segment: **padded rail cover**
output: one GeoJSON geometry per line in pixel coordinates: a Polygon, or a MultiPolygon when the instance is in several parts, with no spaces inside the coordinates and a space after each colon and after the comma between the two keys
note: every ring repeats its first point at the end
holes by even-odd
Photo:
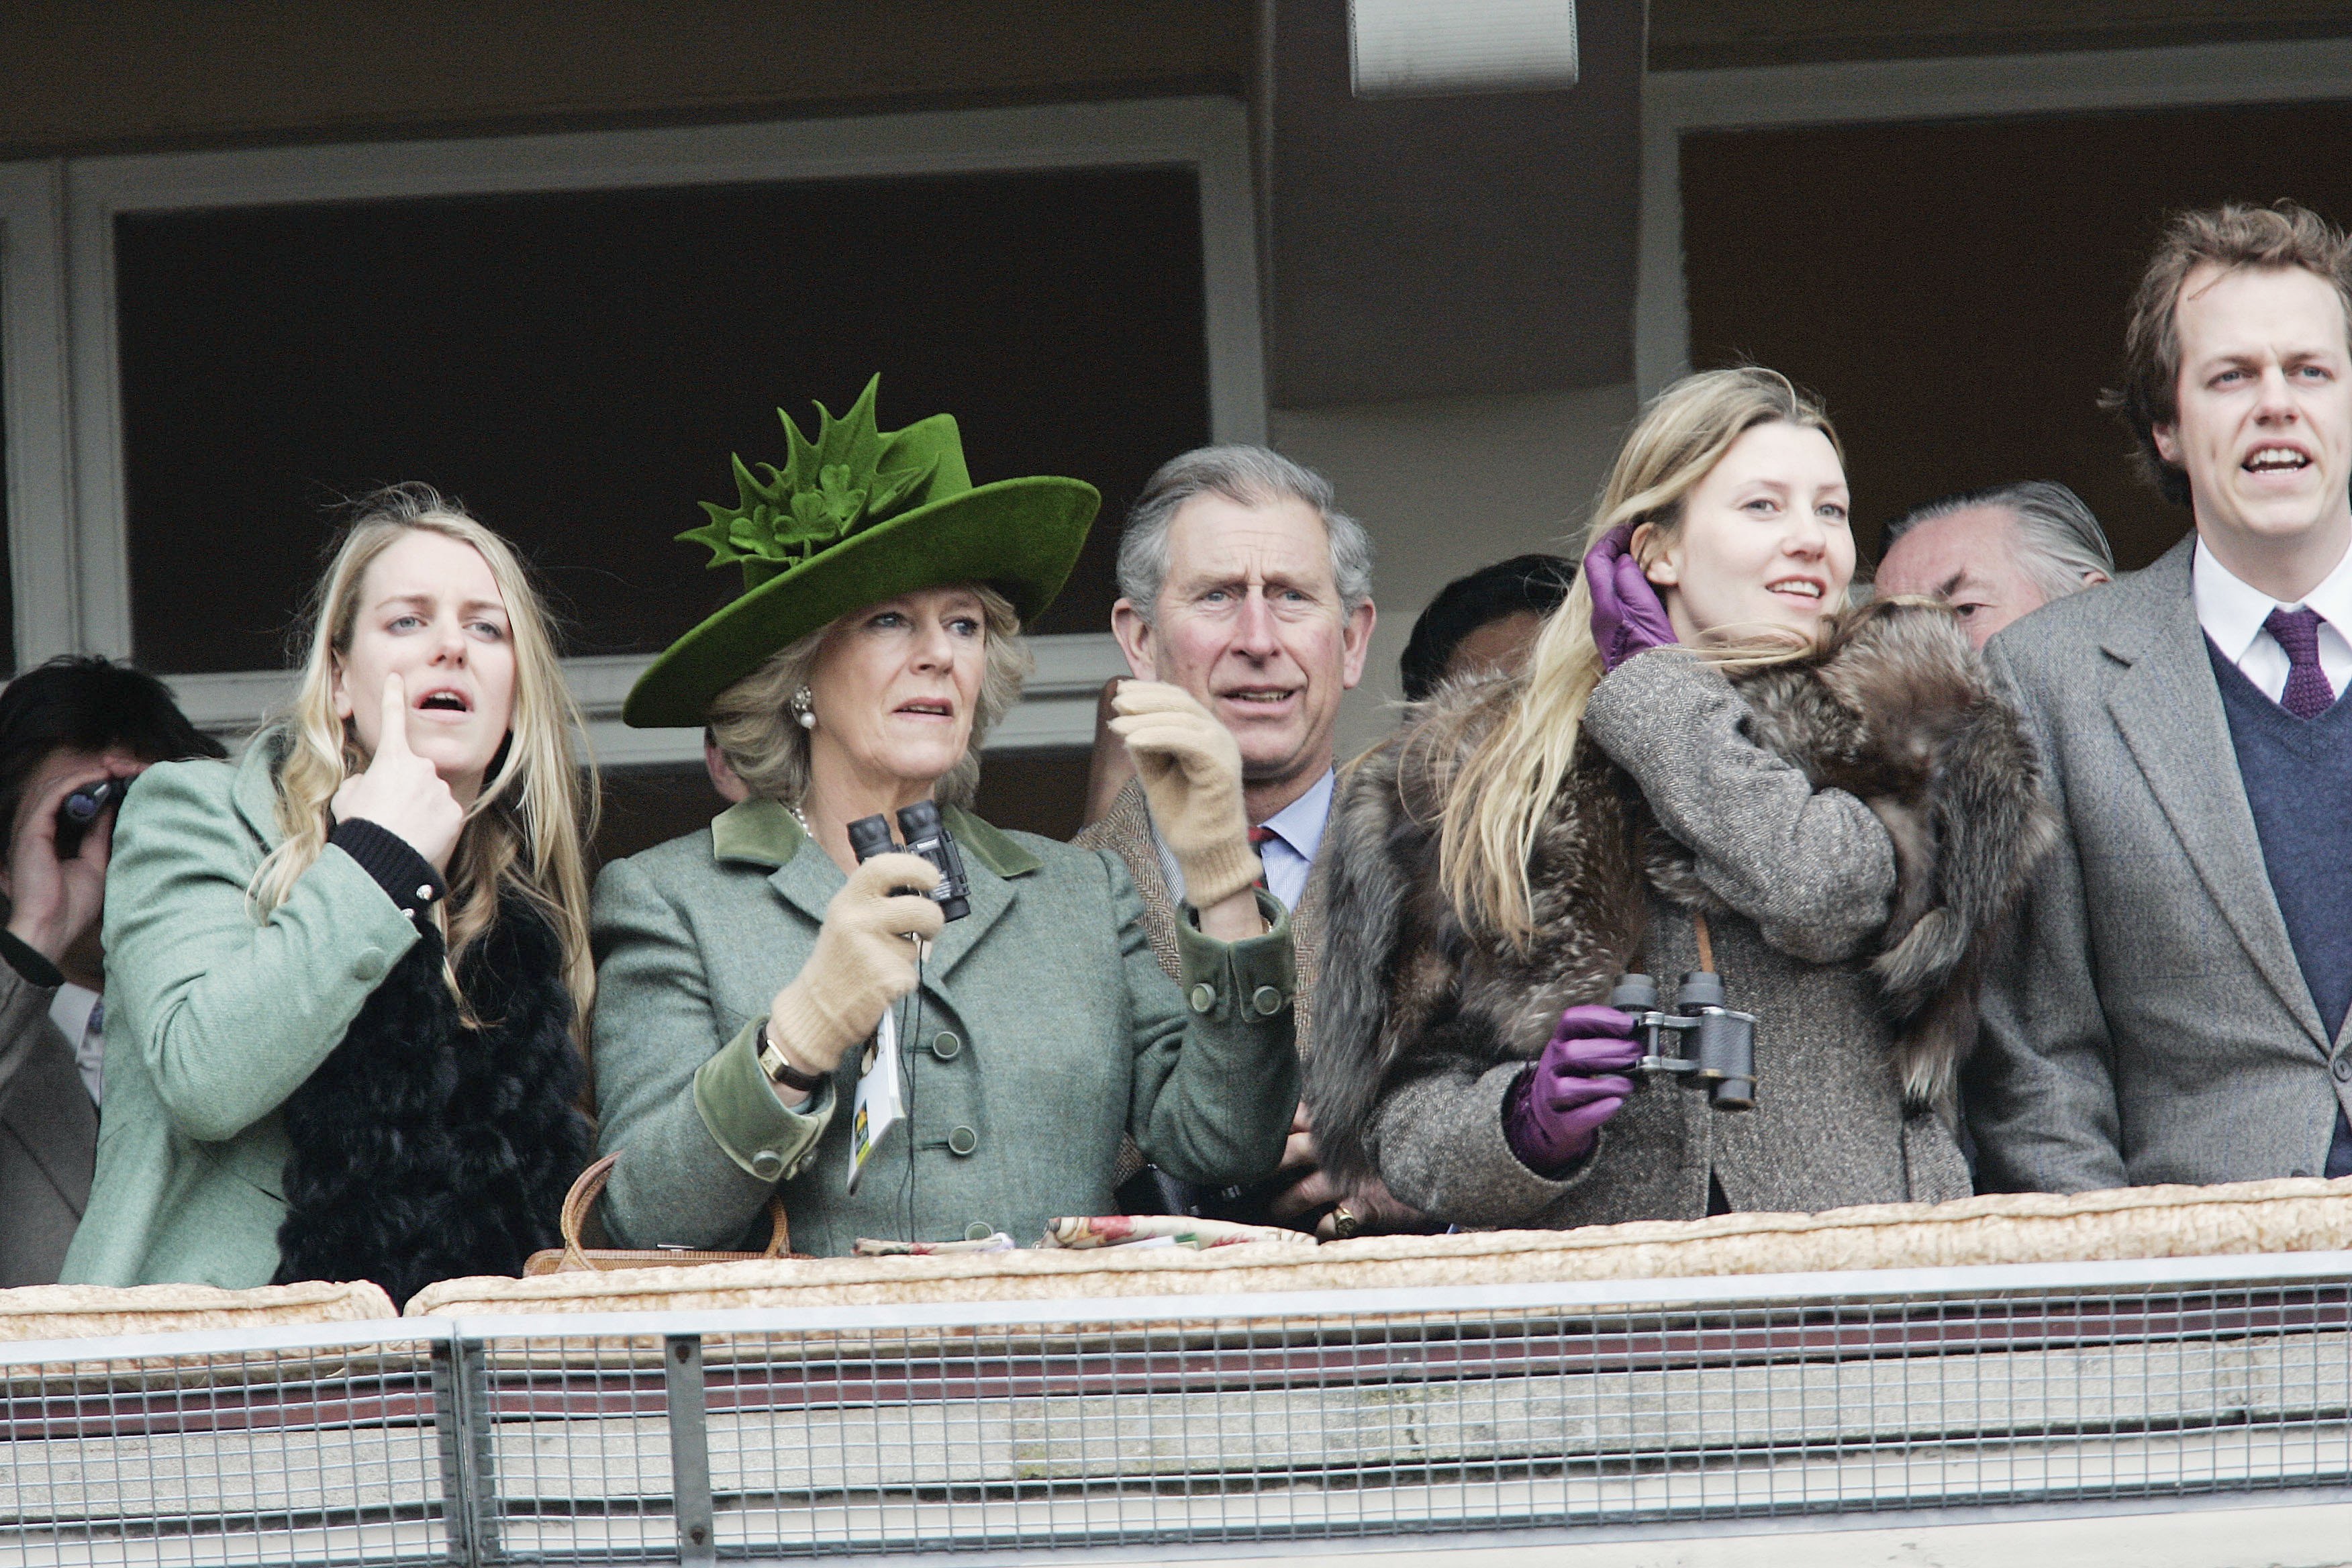
{"type": "Polygon", "coordinates": [[[1646,1222],[1567,1231],[1486,1231],[1446,1236],[1370,1237],[1318,1247],[1251,1243],[1197,1252],[1174,1247],[1041,1250],[944,1257],[768,1260],[596,1274],[456,1279],[430,1286],[407,1303],[407,1314],[611,1312],[945,1301],[990,1301],[1576,1281],[2352,1250],[2352,1180],[2285,1179],[2214,1186],[2147,1186],[2083,1194],[1985,1195],[1945,1204],[1871,1205],[1812,1214],[1738,1214],[1685,1222],[1646,1222]]]}

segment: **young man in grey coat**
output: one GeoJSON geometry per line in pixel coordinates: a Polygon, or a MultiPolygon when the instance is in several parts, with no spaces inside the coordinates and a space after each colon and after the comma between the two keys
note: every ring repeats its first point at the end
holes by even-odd
{"type": "Polygon", "coordinates": [[[2035,733],[2067,831],[2042,868],[1987,986],[1969,1105],[1982,1189],[2068,1192],[2137,1184],[2352,1174],[2352,1061],[2345,1022],[2352,1003],[2352,705],[2338,701],[2352,668],[2352,244],[2314,214],[2286,204],[2183,214],[2169,225],[2141,283],[2128,331],[2126,385],[2110,398],[2138,436],[2144,469],[2169,499],[2190,506],[2195,531],[2146,571],[2045,608],[1992,640],[1988,655],[2035,733]]]}

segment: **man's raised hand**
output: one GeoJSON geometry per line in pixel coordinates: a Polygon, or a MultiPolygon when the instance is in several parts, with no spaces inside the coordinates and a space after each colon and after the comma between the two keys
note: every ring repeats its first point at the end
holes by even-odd
{"type": "Polygon", "coordinates": [[[67,797],[77,790],[113,777],[135,776],[137,765],[118,763],[60,771],[22,802],[8,848],[4,889],[10,900],[8,931],[54,963],[59,962],[100,918],[116,812],[106,810],[85,832],[77,856],[60,859],[56,844],[58,816],[67,797]]]}
{"type": "Polygon", "coordinates": [[[408,705],[402,676],[387,674],[383,692],[379,735],[367,770],[346,779],[334,796],[331,806],[336,821],[365,819],[402,838],[444,874],[464,822],[465,812],[432,763],[412,752],[408,743],[408,705]]]}

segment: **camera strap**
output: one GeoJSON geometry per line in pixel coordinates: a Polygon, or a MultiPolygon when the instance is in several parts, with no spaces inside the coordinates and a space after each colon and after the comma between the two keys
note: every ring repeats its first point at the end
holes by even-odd
{"type": "Polygon", "coordinates": [[[1710,927],[1703,910],[1694,910],[1693,915],[1698,956],[1698,971],[1704,973],[1715,973],[1715,965],[1710,927]]]}

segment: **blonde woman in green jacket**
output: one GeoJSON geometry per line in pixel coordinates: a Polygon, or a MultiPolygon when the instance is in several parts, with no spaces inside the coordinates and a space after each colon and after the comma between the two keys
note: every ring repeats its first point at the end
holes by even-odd
{"type": "Polygon", "coordinates": [[[309,1279],[375,1279],[398,1302],[436,1278],[519,1270],[529,1251],[552,1242],[562,1195],[588,1156],[583,1063],[572,1030],[590,994],[581,824],[588,798],[569,751],[576,719],[536,595],[505,542],[421,486],[402,486],[362,502],[320,585],[308,664],[289,718],[257,737],[237,766],[202,761],[152,767],[130,792],[115,830],[105,918],[108,1093],[91,1198],[64,1268],[66,1281],[113,1285],[189,1280],[236,1288],[309,1279]]]}
{"type": "Polygon", "coordinates": [[[620,1155],[604,1203],[606,1231],[622,1245],[755,1246],[770,1195],[782,1193],[798,1250],[843,1255],[861,1238],[931,1243],[1008,1235],[1033,1243],[1052,1216],[1108,1213],[1123,1136],[1179,1176],[1222,1186],[1273,1171],[1296,1103],[1291,940],[1281,907],[1255,889],[1235,742],[1181,689],[1133,682],[1120,694],[1118,722],[1196,906],[1181,934],[1182,986],[1167,979],[1144,940],[1139,896],[1117,857],[995,829],[966,811],[983,734],[1012,705],[1028,664],[1018,628],[1049,602],[1075,562],[1098,497],[1077,480],[1032,478],[972,488],[947,416],[886,435],[872,427],[872,386],[845,421],[825,420],[814,444],[792,432],[793,465],[758,482],[737,464],[742,502],[692,535],[746,567],[747,593],[672,647],[632,691],[624,717],[635,725],[708,724],[751,795],[702,831],[607,867],[598,882],[593,920],[601,968],[594,1039],[603,1152],[620,1155]],[[933,866],[904,852],[857,862],[848,825],[940,800],[969,878],[969,914],[943,920],[933,866]],[[858,1177],[853,1096],[886,1013],[899,1039],[905,1118],[881,1133],[858,1177]]]}

